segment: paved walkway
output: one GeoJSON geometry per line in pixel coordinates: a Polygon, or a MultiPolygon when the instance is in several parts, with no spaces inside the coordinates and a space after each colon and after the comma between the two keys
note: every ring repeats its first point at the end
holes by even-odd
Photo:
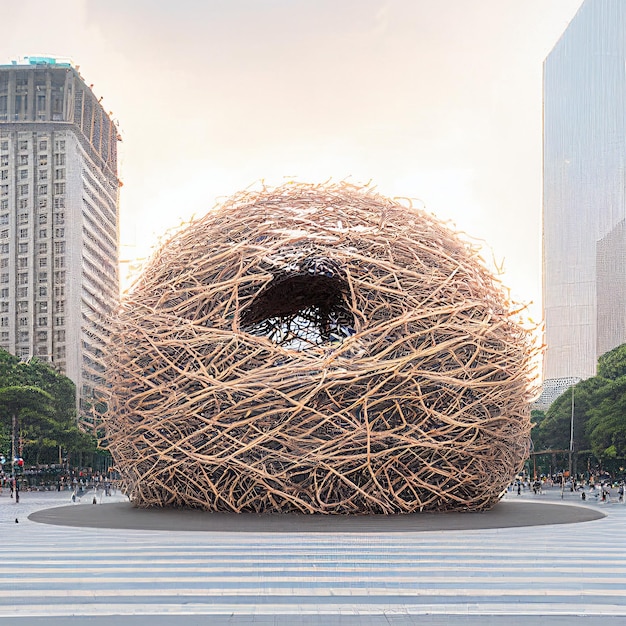
{"type": "MultiPolygon", "coordinates": [[[[576,508],[576,515],[595,516],[592,520],[545,525],[550,514],[563,513],[581,500],[573,494],[561,501],[557,492],[539,496],[506,497],[502,511],[530,511],[544,525],[450,529],[398,528],[389,533],[378,527],[367,529],[264,529],[255,521],[256,527],[222,530],[149,530],[133,528],[75,527],[36,523],[27,516],[39,509],[52,510],[69,501],[69,494],[24,494],[17,506],[4,494],[0,499],[0,623],[35,626],[69,624],[171,626],[203,624],[314,624],[333,625],[424,624],[517,626],[521,624],[609,626],[626,623],[626,505],[591,503],[576,508]]],[[[108,499],[94,506],[86,496],[80,504],[69,507],[75,517],[97,514],[111,522],[115,511],[128,509],[108,499]]]]}

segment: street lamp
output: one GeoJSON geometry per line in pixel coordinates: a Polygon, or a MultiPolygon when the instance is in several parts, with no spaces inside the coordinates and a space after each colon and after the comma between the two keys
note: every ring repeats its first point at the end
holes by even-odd
{"type": "MultiPolygon", "coordinates": [[[[572,473],[572,457],[574,446],[574,391],[575,385],[572,385],[571,390],[572,390],[571,397],[571,409],[570,432],[569,457],[569,477],[573,482],[572,473]]],[[[572,487],[574,484],[572,481],[572,487]]]]}

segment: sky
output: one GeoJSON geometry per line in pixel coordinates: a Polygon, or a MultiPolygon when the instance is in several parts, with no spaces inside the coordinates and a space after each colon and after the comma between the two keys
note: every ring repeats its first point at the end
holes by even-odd
{"type": "Polygon", "coordinates": [[[487,266],[503,268],[502,280],[516,301],[528,304],[528,313],[537,323],[541,319],[542,63],[580,6],[583,0],[279,0],[57,0],[53,3],[0,0],[2,19],[0,61],[38,54],[72,58],[80,73],[118,123],[120,132],[120,235],[124,285],[131,280],[139,265],[134,260],[146,258],[168,231],[205,213],[225,198],[260,181],[273,186],[289,180],[312,182],[349,180],[358,184],[370,183],[384,196],[409,198],[479,244],[487,266]]]}

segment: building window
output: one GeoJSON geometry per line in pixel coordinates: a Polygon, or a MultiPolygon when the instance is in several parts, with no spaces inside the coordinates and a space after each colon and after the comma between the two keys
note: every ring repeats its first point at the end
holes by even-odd
{"type": "Polygon", "coordinates": [[[38,249],[40,254],[46,254],[47,252],[47,243],[39,243],[38,249]]]}
{"type": "Polygon", "coordinates": [[[42,239],[46,239],[47,237],[47,229],[44,228],[39,230],[39,238],[42,239]]]}
{"type": "Polygon", "coordinates": [[[65,301],[63,300],[56,300],[55,303],[55,313],[64,313],[65,301]]]}
{"type": "Polygon", "coordinates": [[[0,303],[0,312],[4,313],[8,313],[9,309],[9,303],[5,301],[0,303]]]}
{"type": "Polygon", "coordinates": [[[0,225],[7,225],[9,222],[9,217],[8,213],[3,213],[5,214],[0,214],[0,225]]]}
{"type": "Polygon", "coordinates": [[[18,246],[18,250],[19,254],[27,254],[28,252],[28,243],[19,243],[18,246]]]}
{"type": "Polygon", "coordinates": [[[22,165],[27,166],[28,164],[28,156],[27,154],[25,155],[20,155],[19,158],[19,162],[18,160],[19,165],[22,165]]]}
{"type": "Polygon", "coordinates": [[[47,272],[39,272],[38,282],[41,283],[46,283],[47,281],[47,272]]]}
{"type": "Polygon", "coordinates": [[[46,302],[39,302],[38,305],[38,312],[41,313],[47,313],[48,311],[48,303],[46,302]]]}
{"type": "Polygon", "coordinates": [[[0,210],[8,210],[8,200],[6,199],[2,200],[0,200],[0,210]]]}
{"type": "Polygon", "coordinates": [[[46,224],[47,222],[47,215],[44,213],[43,213],[39,215],[39,224],[46,224]]]}
{"type": "Polygon", "coordinates": [[[26,228],[24,229],[19,229],[19,237],[22,238],[28,238],[28,229],[26,228]]]}
{"type": "Polygon", "coordinates": [[[7,273],[1,273],[0,276],[0,283],[4,283],[5,284],[9,282],[9,274],[7,273]]]}
{"type": "Polygon", "coordinates": [[[17,294],[19,298],[27,298],[28,296],[28,287],[19,287],[17,291],[17,294]]]}
{"type": "Polygon", "coordinates": [[[56,271],[54,274],[54,278],[55,284],[64,284],[65,280],[65,272],[63,271],[56,271]]]}
{"type": "Polygon", "coordinates": [[[64,324],[64,316],[59,316],[55,317],[55,326],[63,326],[64,324]]]}
{"type": "Polygon", "coordinates": [[[8,298],[9,296],[9,289],[7,288],[3,288],[1,289],[0,290],[0,298],[8,298]]]}
{"type": "Polygon", "coordinates": [[[65,192],[65,183],[55,183],[54,186],[54,194],[57,195],[64,194],[65,192]]]}
{"type": "Polygon", "coordinates": [[[39,198],[39,207],[42,208],[46,208],[47,206],[47,198],[43,197],[44,198],[39,198]]]}
{"type": "Polygon", "coordinates": [[[0,326],[4,327],[8,327],[8,317],[0,317],[0,326]]]}
{"type": "Polygon", "coordinates": [[[43,316],[41,317],[39,317],[37,321],[38,326],[43,327],[47,326],[48,324],[48,322],[47,317],[43,316]]]}
{"type": "Polygon", "coordinates": [[[56,297],[64,297],[64,286],[59,286],[54,288],[54,293],[56,297]]]}
{"type": "Polygon", "coordinates": [[[48,174],[47,170],[41,170],[39,171],[39,175],[38,177],[39,181],[47,180],[48,176],[46,175],[48,174]]]}
{"type": "Polygon", "coordinates": [[[0,238],[8,238],[9,234],[8,228],[0,231],[0,238]]]}
{"type": "Polygon", "coordinates": [[[29,340],[29,334],[28,330],[23,330],[18,332],[18,342],[21,343],[27,343],[29,340]]]}
{"type": "Polygon", "coordinates": [[[64,257],[62,256],[60,257],[55,257],[54,262],[54,267],[57,269],[61,269],[65,267],[64,261],[64,257]]]}
{"type": "Polygon", "coordinates": [[[63,153],[58,153],[60,154],[55,154],[55,166],[64,166],[66,162],[66,155],[63,153]]]}
{"type": "Polygon", "coordinates": [[[19,216],[19,222],[20,224],[24,224],[28,223],[28,213],[20,213],[19,216]]]}
{"type": "Polygon", "coordinates": [[[9,162],[9,156],[6,154],[0,156],[0,166],[8,166],[9,162]]]}
{"type": "Polygon", "coordinates": [[[55,212],[55,224],[64,224],[64,212],[55,212]]]}
{"type": "Polygon", "coordinates": [[[55,341],[60,342],[65,342],[66,338],[65,330],[61,329],[62,330],[56,330],[55,333],[55,341]]]}
{"type": "Polygon", "coordinates": [[[8,342],[9,338],[9,332],[7,331],[2,331],[0,334],[1,340],[4,342],[8,342]]]}
{"type": "Polygon", "coordinates": [[[20,317],[19,320],[19,326],[28,326],[28,317],[20,317]]]}
{"type": "Polygon", "coordinates": [[[55,197],[54,200],[54,208],[56,209],[65,208],[65,198],[63,197],[55,197]]]}
{"type": "Polygon", "coordinates": [[[40,286],[39,289],[39,296],[42,297],[47,297],[47,287],[43,286],[40,286]]]}
{"type": "Polygon", "coordinates": [[[47,149],[47,141],[43,141],[43,140],[39,142],[39,150],[42,151],[46,151],[47,149]]]}
{"type": "Polygon", "coordinates": [[[27,209],[28,207],[28,199],[26,198],[22,198],[24,199],[20,199],[18,203],[18,208],[21,209],[27,209]]]}
{"type": "Polygon", "coordinates": [[[8,195],[8,188],[9,190],[8,184],[3,184],[5,185],[0,185],[0,195],[8,195]]]}
{"type": "MultiPolygon", "coordinates": [[[[4,254],[8,254],[10,249],[8,243],[2,243],[4,244],[0,244],[0,253],[4,254]]],[[[1,237],[1,233],[0,231],[0,235],[1,237]]]]}
{"type": "Polygon", "coordinates": [[[5,170],[0,171],[0,180],[8,180],[8,170],[5,169],[5,170]]]}
{"type": "Polygon", "coordinates": [[[64,151],[65,149],[65,140],[58,140],[56,141],[55,142],[55,150],[58,151],[64,151]]]}
{"type": "Polygon", "coordinates": [[[47,331],[38,331],[37,334],[37,340],[40,342],[46,342],[48,336],[47,331]]]}
{"type": "Polygon", "coordinates": [[[28,195],[29,190],[29,186],[28,184],[24,184],[22,185],[18,185],[18,191],[19,195],[28,195]]]}
{"type": "MultiPolygon", "coordinates": [[[[19,356],[25,358],[30,356],[30,351],[29,347],[21,347],[19,350],[19,356]]],[[[26,338],[23,342],[28,342],[28,333],[26,333],[26,338]]]]}
{"type": "Polygon", "coordinates": [[[22,140],[18,142],[18,148],[20,151],[29,149],[28,148],[28,141],[24,140],[22,140]]]}
{"type": "Polygon", "coordinates": [[[19,273],[18,276],[18,284],[23,285],[29,284],[28,283],[28,273],[19,273]]]}
{"type": "Polygon", "coordinates": [[[60,168],[55,170],[55,180],[64,180],[65,176],[65,170],[64,168],[60,168]]]}
{"type": "Polygon", "coordinates": [[[60,361],[65,359],[66,354],[66,350],[64,345],[63,345],[56,347],[54,352],[55,356],[55,360],[60,361]]]}
{"type": "Polygon", "coordinates": [[[47,267],[47,259],[46,257],[43,257],[39,258],[39,267],[47,267]]]}
{"type": "Polygon", "coordinates": [[[24,313],[28,312],[28,301],[19,301],[17,307],[18,314],[19,313],[24,313]]]}
{"type": "Polygon", "coordinates": [[[19,171],[19,178],[20,180],[24,180],[28,178],[28,170],[24,169],[20,170],[19,171]]]}
{"type": "Polygon", "coordinates": [[[28,267],[28,258],[24,257],[18,259],[18,268],[23,269],[28,267]]]}
{"type": "MultiPolygon", "coordinates": [[[[56,253],[60,253],[65,251],[65,243],[63,242],[59,242],[55,244],[55,251],[56,253]]],[[[56,228],[55,231],[55,238],[60,239],[64,238],[65,235],[64,228],[56,228]]]]}
{"type": "Polygon", "coordinates": [[[45,195],[48,193],[48,189],[47,185],[43,184],[38,186],[38,194],[41,195],[45,195]]]}
{"type": "Polygon", "coordinates": [[[7,268],[9,264],[9,262],[8,258],[4,258],[0,259],[0,267],[5,268],[7,268]]]}

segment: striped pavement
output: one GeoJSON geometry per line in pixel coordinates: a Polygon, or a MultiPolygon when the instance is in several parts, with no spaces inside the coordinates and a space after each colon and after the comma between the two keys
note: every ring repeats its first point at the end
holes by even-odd
{"type": "Polygon", "coordinates": [[[0,623],[36,624],[77,623],[100,624],[193,624],[191,616],[213,616],[212,623],[309,624],[508,624],[572,624],[576,619],[585,624],[626,624],[626,506],[616,503],[604,505],[605,518],[585,523],[487,530],[381,533],[307,533],[179,532],[73,528],[38,524],[26,518],[35,509],[65,504],[66,494],[24,494],[17,506],[4,493],[0,498],[0,623]]]}

